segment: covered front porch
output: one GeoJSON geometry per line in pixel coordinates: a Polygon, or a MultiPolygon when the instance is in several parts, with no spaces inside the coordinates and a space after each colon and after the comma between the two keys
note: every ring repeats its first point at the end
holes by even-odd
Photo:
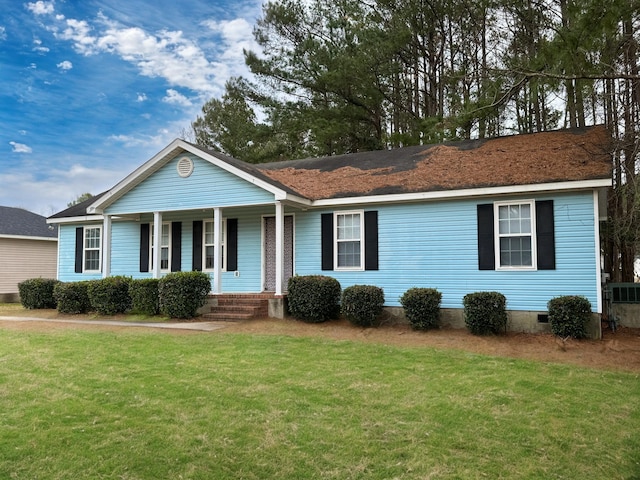
{"type": "Polygon", "coordinates": [[[286,292],[288,280],[295,272],[294,246],[295,208],[280,201],[269,204],[261,205],[221,207],[145,212],[123,215],[102,213],[102,276],[130,275],[133,265],[140,271],[133,277],[140,278],[160,278],[171,271],[203,271],[211,275],[212,295],[235,294],[251,295],[264,294],[271,298],[283,297],[286,292]],[[131,236],[139,237],[139,249],[132,248],[131,236]]]}

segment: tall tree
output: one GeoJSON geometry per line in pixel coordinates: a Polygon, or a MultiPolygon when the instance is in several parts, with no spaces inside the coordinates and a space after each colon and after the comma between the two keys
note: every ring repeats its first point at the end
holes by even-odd
{"type": "Polygon", "coordinates": [[[633,254],[640,245],[638,192],[640,109],[639,39],[640,0],[495,0],[274,0],[266,4],[254,32],[261,51],[244,53],[255,80],[251,86],[245,81],[230,82],[222,98],[209,101],[193,126],[198,142],[251,162],[343,153],[464,138],[542,131],[564,126],[573,128],[605,122],[616,140],[614,154],[614,188],[610,196],[610,217],[606,231],[607,266],[616,280],[633,279],[633,254]]]}

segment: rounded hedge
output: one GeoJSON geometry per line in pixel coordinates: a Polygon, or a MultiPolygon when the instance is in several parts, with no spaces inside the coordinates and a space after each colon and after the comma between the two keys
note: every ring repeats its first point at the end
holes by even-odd
{"type": "Polygon", "coordinates": [[[137,280],[132,280],[129,286],[129,293],[131,297],[132,305],[132,311],[139,314],[151,316],[157,315],[159,312],[159,279],[135,279],[137,280]]]}
{"type": "Polygon", "coordinates": [[[506,332],[507,321],[506,306],[506,297],[502,294],[498,292],[476,292],[465,295],[463,299],[465,323],[470,332],[475,335],[498,334],[506,332]]]}
{"type": "Polygon", "coordinates": [[[57,304],[57,309],[60,313],[75,314],[87,313],[91,307],[88,292],[88,281],[59,283],[54,286],[54,294],[57,304]]]}
{"type": "Polygon", "coordinates": [[[187,319],[194,318],[197,314],[197,310],[206,303],[206,299],[211,290],[211,281],[209,275],[203,272],[193,271],[195,272],[178,272],[170,273],[160,279],[158,286],[159,296],[159,306],[161,313],[172,318],[187,319]]]}
{"type": "Polygon", "coordinates": [[[129,285],[131,281],[130,277],[118,276],[112,276],[97,280],[93,280],[88,283],[88,293],[91,306],[99,315],[112,315],[124,313],[130,309],[132,304],[129,292],[129,285]]]}
{"type": "Polygon", "coordinates": [[[20,301],[23,307],[27,309],[43,309],[56,308],[56,301],[54,295],[54,287],[60,282],[54,279],[34,278],[18,283],[20,301]]]}
{"type": "Polygon", "coordinates": [[[440,319],[440,306],[442,297],[442,293],[433,288],[420,288],[416,287],[408,289],[400,298],[400,302],[404,309],[405,315],[413,328],[417,330],[423,330],[438,327],[440,319]]]}
{"type": "Polygon", "coordinates": [[[341,312],[352,324],[364,327],[369,327],[375,325],[379,316],[382,312],[384,303],[384,294],[383,289],[376,286],[368,285],[355,285],[343,289],[341,300],[341,312]]]}
{"type": "Polygon", "coordinates": [[[568,337],[577,339],[587,337],[586,326],[592,314],[592,307],[590,302],[586,297],[580,296],[561,296],[551,299],[548,303],[548,317],[551,328],[553,334],[564,338],[568,337]]]}
{"type": "Polygon", "coordinates": [[[334,278],[321,275],[310,275],[308,276],[294,276],[289,278],[288,285],[288,292],[287,297],[289,313],[295,318],[310,323],[316,323],[323,322],[330,319],[337,318],[340,312],[340,305],[341,287],[339,282],[334,278]]]}

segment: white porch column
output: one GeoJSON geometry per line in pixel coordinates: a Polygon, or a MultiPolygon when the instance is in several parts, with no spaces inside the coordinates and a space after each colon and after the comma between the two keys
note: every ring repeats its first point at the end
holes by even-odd
{"type": "Polygon", "coordinates": [[[214,211],[214,258],[213,293],[218,294],[222,293],[221,282],[222,258],[222,250],[221,246],[222,234],[222,213],[221,208],[215,206],[214,211]]]}
{"type": "Polygon", "coordinates": [[[103,275],[102,273],[103,278],[110,277],[111,259],[111,233],[112,220],[110,215],[105,215],[103,221],[102,248],[103,248],[102,269],[103,275]]]}
{"type": "Polygon", "coordinates": [[[283,294],[283,272],[284,268],[283,264],[284,258],[284,209],[281,202],[277,201],[275,204],[276,209],[275,216],[276,243],[275,262],[276,262],[275,269],[275,295],[278,296],[283,294]]]}
{"type": "Polygon", "coordinates": [[[154,237],[153,250],[153,273],[152,271],[153,278],[160,278],[161,266],[161,250],[162,218],[162,212],[154,212],[153,239],[154,237]]]}

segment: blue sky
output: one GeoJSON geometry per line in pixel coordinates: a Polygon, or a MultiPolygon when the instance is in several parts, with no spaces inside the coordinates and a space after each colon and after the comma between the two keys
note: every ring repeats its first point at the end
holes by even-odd
{"type": "Polygon", "coordinates": [[[0,205],[19,207],[47,216],[60,210],[84,192],[96,194],[108,189],[187,130],[206,100],[223,94],[225,82],[233,75],[249,75],[242,56],[242,48],[257,50],[251,31],[261,12],[261,0],[191,0],[182,2],[174,0],[137,1],[133,0],[64,0],[40,1],[0,0],[0,205]]]}

